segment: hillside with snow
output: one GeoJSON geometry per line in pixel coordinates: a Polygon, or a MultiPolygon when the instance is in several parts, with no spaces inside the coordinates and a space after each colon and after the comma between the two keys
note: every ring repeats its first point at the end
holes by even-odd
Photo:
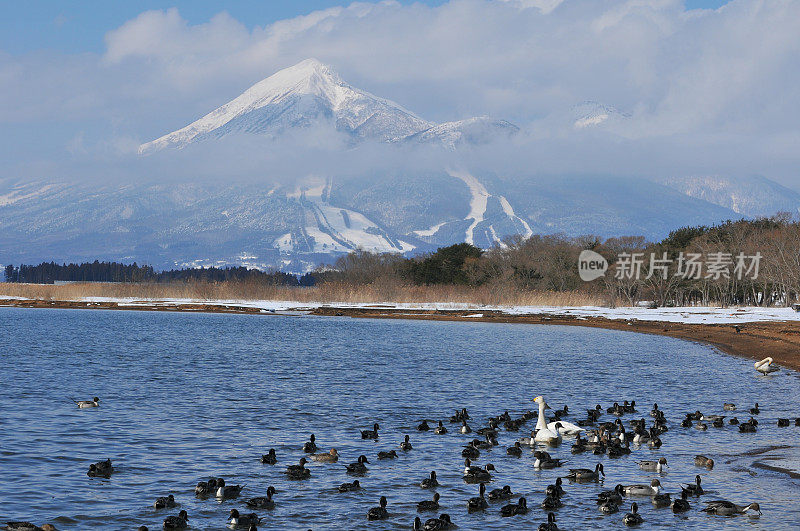
{"type": "MultiPolygon", "coordinates": [[[[311,59],[273,74],[197,121],[140,146],[137,161],[168,160],[174,168],[218,145],[247,138],[243,150],[269,151],[281,138],[320,127],[345,139],[340,148],[348,165],[342,170],[322,163],[316,171],[289,179],[258,175],[240,182],[223,179],[174,181],[168,178],[140,182],[22,181],[0,178],[0,258],[4,263],[101,260],[149,263],[159,268],[237,265],[300,272],[334,261],[340,255],[357,250],[410,255],[465,241],[485,249],[500,244],[508,237],[552,234],[612,236],[639,235],[655,240],[684,225],[703,225],[780,210],[798,211],[800,196],[766,179],[685,178],[657,182],[638,177],[580,176],[537,177],[535,160],[512,176],[463,164],[469,154],[490,152],[516,142],[519,128],[510,122],[485,116],[436,123],[420,117],[398,104],[349,85],[331,67],[311,59]],[[380,171],[359,169],[349,163],[367,146],[393,161],[380,171]],[[414,164],[418,153],[435,154],[424,166],[414,164]]],[[[585,102],[573,108],[570,127],[599,131],[629,119],[628,114],[596,102],[585,102]]],[[[220,155],[211,161],[221,167],[234,162],[220,155]]],[[[300,161],[306,155],[303,145],[291,144],[300,161]]],[[[247,159],[250,151],[236,154],[247,159]]]]}

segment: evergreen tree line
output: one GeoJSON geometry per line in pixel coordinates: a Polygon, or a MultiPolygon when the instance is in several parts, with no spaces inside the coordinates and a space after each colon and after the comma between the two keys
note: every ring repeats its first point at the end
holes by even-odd
{"type": "Polygon", "coordinates": [[[316,278],[310,274],[299,276],[282,272],[268,272],[244,267],[208,268],[188,268],[156,272],[152,266],[111,262],[102,262],[95,260],[94,262],[62,264],[44,262],[37,265],[7,265],[4,270],[6,282],[51,284],[55,281],[90,282],[126,282],[131,283],[140,282],[163,283],[177,281],[196,281],[217,282],[254,280],[272,285],[289,286],[310,286],[315,284],[316,278]]]}

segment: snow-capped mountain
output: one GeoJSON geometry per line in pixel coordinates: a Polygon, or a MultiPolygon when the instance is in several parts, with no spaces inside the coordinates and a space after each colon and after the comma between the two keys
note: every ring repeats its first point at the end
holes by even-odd
{"type": "Polygon", "coordinates": [[[800,213],[800,194],[764,177],[735,178],[719,176],[690,176],[688,177],[678,177],[662,180],[663,184],[690,196],[730,209],[736,213],[751,217],[770,216],[778,212],[788,212],[795,214],[800,213]]]}
{"type": "Polygon", "coordinates": [[[573,127],[576,129],[585,129],[602,125],[607,126],[629,119],[630,115],[611,106],[594,101],[585,101],[572,108],[573,127]]]}
{"type": "Polygon", "coordinates": [[[424,120],[395,102],[381,98],[347,84],[331,67],[313,59],[306,60],[280,71],[252,86],[239,96],[185,127],[139,146],[139,154],[146,154],[171,147],[180,148],[192,143],[238,133],[247,133],[276,137],[286,131],[317,126],[330,127],[348,136],[351,141],[367,140],[398,143],[408,142],[440,144],[452,149],[464,144],[481,144],[504,138],[518,131],[518,127],[506,121],[493,119],[485,116],[438,124],[424,120]]]}
{"type": "MultiPolygon", "coordinates": [[[[537,179],[535,171],[507,177],[466,168],[464,153],[473,145],[507,140],[519,130],[510,122],[481,117],[437,124],[424,120],[399,105],[348,85],[330,67],[309,59],[257,83],[241,95],[188,126],[141,146],[141,154],[244,134],[261,135],[266,139],[316,126],[329,127],[349,138],[347,157],[355,159],[359,141],[385,142],[386,153],[402,155],[387,170],[358,172],[348,164],[343,172],[328,168],[290,180],[278,175],[234,182],[221,179],[176,183],[165,177],[159,185],[129,179],[124,184],[68,181],[16,182],[0,178],[0,263],[102,260],[148,263],[158,268],[235,265],[302,272],[354,250],[414,254],[465,241],[486,249],[513,235],[554,234],[610,236],[641,235],[656,241],[680,226],[712,224],[746,215],[771,214],[778,210],[798,210],[800,195],[767,180],[738,181],[709,178],[653,182],[639,178],[580,177],[558,176],[537,179]],[[443,148],[422,171],[403,161],[421,145],[443,148]]],[[[575,127],[602,129],[627,115],[607,106],[589,102],[576,107],[575,127]]],[[[198,152],[165,150],[164,157],[170,163],[198,152]]],[[[253,142],[243,142],[243,149],[252,149],[253,142]]],[[[159,162],[160,156],[139,160],[159,162]]]]}
{"type": "Polygon", "coordinates": [[[314,59],[309,59],[276,73],[252,86],[239,96],[185,127],[140,146],[139,153],[143,154],[170,147],[183,147],[189,143],[212,138],[217,138],[233,133],[251,133],[275,136],[288,129],[308,127],[315,124],[326,124],[357,139],[366,138],[384,141],[409,135],[430,128],[433,124],[425,121],[396,103],[355,88],[346,83],[328,66],[314,59]]]}

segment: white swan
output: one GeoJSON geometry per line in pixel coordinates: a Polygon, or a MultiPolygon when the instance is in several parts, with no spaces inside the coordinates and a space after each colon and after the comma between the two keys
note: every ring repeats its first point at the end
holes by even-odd
{"type": "Polygon", "coordinates": [[[545,409],[549,407],[542,396],[537,396],[534,400],[539,406],[539,414],[536,426],[534,439],[535,441],[552,445],[559,445],[562,441],[562,436],[559,430],[549,428],[547,422],[545,414],[545,409]]]}
{"type": "Polygon", "coordinates": [[[559,421],[554,421],[547,424],[547,428],[552,431],[557,431],[562,435],[576,435],[585,430],[579,426],[562,420],[557,420],[559,421]],[[560,426],[555,426],[558,424],[560,426]]]}
{"type": "Polygon", "coordinates": [[[767,357],[762,360],[755,363],[754,366],[757,371],[765,375],[775,372],[779,371],[779,367],[771,367],[771,365],[774,361],[772,357],[767,357]]]}

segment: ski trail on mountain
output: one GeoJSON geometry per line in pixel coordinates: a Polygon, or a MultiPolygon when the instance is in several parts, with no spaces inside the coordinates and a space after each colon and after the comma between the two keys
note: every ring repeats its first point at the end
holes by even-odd
{"type": "Polygon", "coordinates": [[[465,172],[455,171],[451,170],[447,172],[453,177],[462,180],[468,187],[472,196],[470,202],[470,211],[465,219],[472,219],[473,221],[466,230],[465,239],[466,243],[474,245],[474,231],[478,224],[484,220],[487,207],[488,199],[490,195],[484,186],[473,176],[465,172]]]}

